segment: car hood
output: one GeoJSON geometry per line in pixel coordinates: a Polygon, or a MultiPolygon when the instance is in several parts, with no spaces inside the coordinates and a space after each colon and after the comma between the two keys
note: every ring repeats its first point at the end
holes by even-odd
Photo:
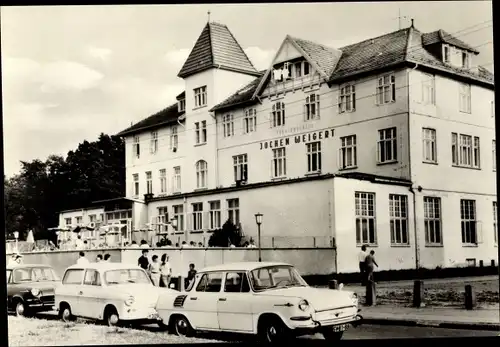
{"type": "Polygon", "coordinates": [[[129,296],[134,296],[135,302],[139,305],[144,305],[148,307],[153,307],[157,303],[159,295],[167,291],[172,291],[172,289],[157,287],[151,284],[124,284],[120,285],[115,285],[108,287],[111,289],[123,295],[125,299],[129,296]]]}
{"type": "Polygon", "coordinates": [[[273,289],[258,293],[258,295],[272,296],[292,298],[299,298],[307,300],[315,311],[332,309],[338,307],[357,305],[357,302],[352,301],[352,296],[353,292],[349,291],[327,289],[323,288],[317,288],[306,286],[302,287],[293,287],[277,289],[273,289]]]}
{"type": "Polygon", "coordinates": [[[30,290],[34,288],[38,289],[44,294],[49,294],[54,293],[55,289],[60,283],[60,282],[55,281],[53,282],[27,282],[20,284],[18,284],[18,288],[21,290],[30,290]]]}

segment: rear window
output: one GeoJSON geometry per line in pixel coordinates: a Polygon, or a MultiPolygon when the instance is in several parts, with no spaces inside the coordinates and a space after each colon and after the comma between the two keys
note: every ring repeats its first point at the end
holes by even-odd
{"type": "Polygon", "coordinates": [[[63,284],[81,284],[83,279],[84,271],[83,269],[74,269],[70,270],[67,270],[62,281],[63,284]]]}

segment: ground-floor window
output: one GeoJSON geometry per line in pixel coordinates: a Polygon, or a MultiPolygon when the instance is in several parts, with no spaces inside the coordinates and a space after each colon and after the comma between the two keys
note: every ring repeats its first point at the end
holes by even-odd
{"type": "Polygon", "coordinates": [[[195,231],[199,231],[203,229],[203,203],[193,203],[192,206],[192,230],[195,231]]]}
{"type": "Polygon", "coordinates": [[[441,199],[438,197],[424,197],[424,216],[425,238],[426,245],[442,245],[443,243],[442,239],[441,216],[441,199]]]}
{"type": "Polygon", "coordinates": [[[210,201],[209,203],[210,209],[209,213],[210,229],[214,229],[221,228],[221,207],[220,200],[216,201],[210,201]]]}
{"type": "Polygon", "coordinates": [[[460,203],[461,211],[460,209],[461,219],[461,226],[462,244],[478,244],[477,235],[476,207],[475,200],[471,200],[461,199],[460,203]]]}
{"type": "Polygon", "coordinates": [[[370,244],[377,244],[375,213],[375,193],[363,192],[355,192],[355,203],[356,225],[356,241],[357,245],[370,244]]]}
{"type": "Polygon", "coordinates": [[[229,199],[227,200],[228,206],[228,218],[234,225],[238,225],[240,222],[239,200],[239,199],[235,198],[237,199],[229,199]]]}
{"type": "Polygon", "coordinates": [[[175,205],[171,208],[173,208],[173,216],[177,221],[177,226],[176,230],[181,231],[185,230],[184,229],[184,212],[183,205],[175,205]]]}
{"type": "Polygon", "coordinates": [[[389,197],[390,230],[391,238],[391,245],[405,245],[409,244],[408,229],[407,196],[405,195],[390,194],[389,197]]]}

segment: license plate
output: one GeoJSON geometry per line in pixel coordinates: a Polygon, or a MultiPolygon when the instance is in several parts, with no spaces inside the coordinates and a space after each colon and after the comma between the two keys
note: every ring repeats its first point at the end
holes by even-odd
{"type": "Polygon", "coordinates": [[[349,324],[343,324],[339,325],[333,326],[333,331],[336,332],[342,332],[348,329],[349,328],[349,324]]]}

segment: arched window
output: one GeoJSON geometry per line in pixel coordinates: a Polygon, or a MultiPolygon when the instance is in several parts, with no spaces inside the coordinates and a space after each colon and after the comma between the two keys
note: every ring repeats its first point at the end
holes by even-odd
{"type": "Polygon", "coordinates": [[[285,104],[281,102],[278,102],[273,105],[270,119],[271,123],[271,127],[285,126],[285,104]]]}
{"type": "Polygon", "coordinates": [[[207,188],[207,162],[203,160],[199,160],[196,164],[196,170],[197,188],[207,188]]]}
{"type": "Polygon", "coordinates": [[[308,96],[307,95],[306,99],[304,111],[304,116],[306,121],[315,119],[319,119],[320,101],[319,102],[320,96],[316,94],[312,94],[308,96]]]}

